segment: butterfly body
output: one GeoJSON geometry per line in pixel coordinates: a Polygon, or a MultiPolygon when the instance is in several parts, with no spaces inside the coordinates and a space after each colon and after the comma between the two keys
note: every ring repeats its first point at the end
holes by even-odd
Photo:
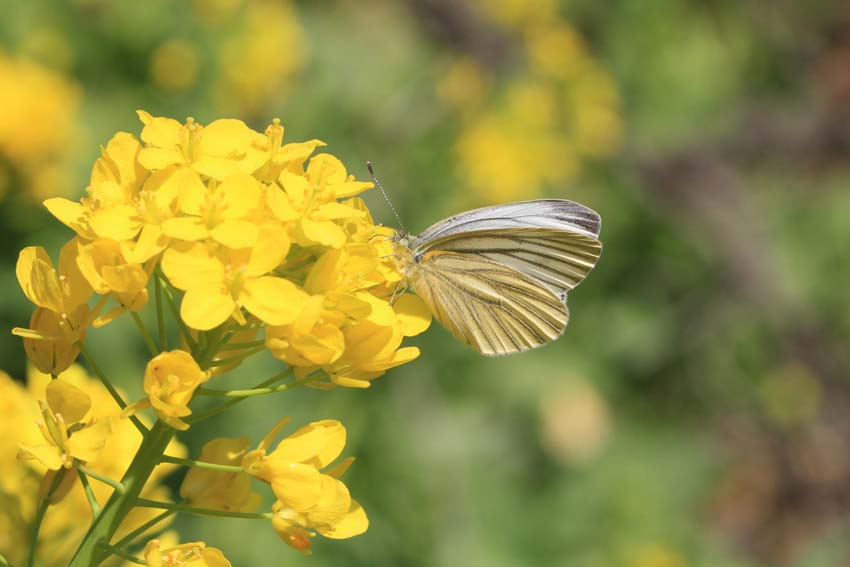
{"type": "Polygon", "coordinates": [[[556,339],[563,333],[569,318],[565,297],[592,269],[601,252],[601,245],[597,239],[600,223],[598,214],[584,206],[565,200],[537,200],[487,207],[466,212],[438,222],[416,237],[400,231],[393,236],[397,268],[404,275],[404,281],[429,307],[437,320],[463,342],[485,355],[505,355],[536,348],[556,339]]]}

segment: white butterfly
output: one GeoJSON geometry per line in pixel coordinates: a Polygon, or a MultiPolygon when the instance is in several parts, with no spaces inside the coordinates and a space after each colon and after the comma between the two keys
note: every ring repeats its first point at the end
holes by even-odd
{"type": "Polygon", "coordinates": [[[504,355],[536,348],[556,339],[563,333],[569,318],[565,295],[582,281],[594,266],[601,253],[602,246],[598,239],[601,220],[596,212],[580,204],[565,200],[535,200],[482,208],[462,213],[435,224],[416,237],[399,230],[393,237],[398,268],[404,275],[404,281],[429,307],[437,320],[463,342],[485,355],[504,355]]]}

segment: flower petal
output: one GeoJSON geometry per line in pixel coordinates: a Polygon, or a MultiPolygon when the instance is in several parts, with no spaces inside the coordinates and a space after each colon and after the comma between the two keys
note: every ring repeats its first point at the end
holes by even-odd
{"type": "Polygon", "coordinates": [[[281,460],[285,462],[298,462],[312,465],[319,469],[323,468],[336,459],[344,448],[346,440],[346,429],[338,420],[323,420],[311,423],[301,428],[281,441],[276,448],[267,458],[271,460],[281,460]]]}
{"type": "Polygon", "coordinates": [[[298,316],[308,296],[291,282],[284,279],[271,276],[264,276],[259,278],[246,280],[238,299],[239,303],[254,315],[263,321],[271,325],[283,325],[292,323],[298,316]]]}
{"type": "Polygon", "coordinates": [[[417,335],[428,329],[431,323],[432,317],[431,311],[421,299],[412,294],[403,294],[394,302],[392,306],[401,324],[403,335],[408,337],[417,335]]]}
{"type": "Polygon", "coordinates": [[[89,411],[92,402],[90,396],[83,391],[67,382],[64,379],[58,378],[53,380],[46,386],[45,393],[48,406],[54,414],[61,414],[63,418],[68,425],[81,421],[89,411]]]}
{"type": "Polygon", "coordinates": [[[352,499],[349,510],[341,521],[335,524],[332,530],[327,530],[317,527],[317,531],[327,538],[334,539],[343,539],[355,536],[365,532],[369,526],[369,521],[364,509],[356,500],[352,499]]]}
{"type": "Polygon", "coordinates": [[[253,246],[257,240],[258,229],[255,223],[245,220],[230,219],[219,224],[210,231],[210,236],[218,242],[234,249],[245,248],[253,246]]]}
{"type": "Polygon", "coordinates": [[[71,435],[68,441],[68,452],[71,456],[84,462],[89,462],[97,459],[102,451],[107,439],[112,432],[111,418],[105,418],[96,422],[92,425],[76,432],[71,435]]]}
{"type": "Polygon", "coordinates": [[[224,274],[224,267],[221,261],[211,252],[207,246],[201,243],[169,247],[163,254],[161,265],[163,270],[171,283],[179,289],[185,290],[197,285],[221,282],[224,274]]]}
{"type": "Polygon", "coordinates": [[[195,330],[210,330],[225,322],[237,307],[231,296],[221,284],[211,283],[191,287],[184,295],[181,306],[181,317],[186,324],[195,330]]]}

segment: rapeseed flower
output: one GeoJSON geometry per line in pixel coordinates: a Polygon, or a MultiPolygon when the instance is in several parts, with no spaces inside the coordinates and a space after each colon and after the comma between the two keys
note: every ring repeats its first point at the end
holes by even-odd
{"type": "Polygon", "coordinates": [[[144,549],[144,563],[149,567],[167,567],[171,566],[190,567],[231,567],[231,563],[226,558],[222,552],[216,548],[208,547],[202,542],[194,542],[176,545],[165,549],[161,549],[159,539],[149,540],[144,549]]]}
{"type": "Polygon", "coordinates": [[[188,429],[189,425],[181,419],[191,414],[191,410],[188,406],[196,389],[210,377],[209,373],[202,370],[191,354],[181,349],[158,354],[148,363],[144,377],[144,389],[148,396],[128,407],[124,414],[129,415],[151,406],[160,418],[173,428],[181,430],[188,429]]]}
{"type": "MultiPolygon", "coordinates": [[[[338,386],[365,388],[388,369],[417,358],[419,350],[402,342],[428,328],[432,316],[416,296],[401,292],[402,275],[391,260],[390,230],[375,225],[364,202],[356,196],[373,185],[356,179],[334,155],[313,153],[323,141],[284,142],[284,126],[276,119],[260,134],[237,119],[216,120],[205,126],[190,119],[184,123],[138,111],[143,126],[140,138],[121,131],[110,139],[93,166],[84,197],[77,202],[59,197],[44,201],[48,210],[74,233],[61,252],[57,269],[40,246],[22,250],[16,270],[22,290],[35,306],[29,329],[15,329],[40,373],[34,377],[36,434],[17,437],[30,471],[8,482],[33,488],[34,500],[22,502],[22,517],[34,523],[38,541],[55,542],[49,553],[37,545],[40,560],[61,563],[73,554],[73,567],[101,562],[110,554],[129,557],[126,547],[146,534],[137,528],[162,510],[267,518],[286,544],[309,553],[312,537],[347,538],[366,531],[369,519],[339,478],[354,459],[344,459],[333,465],[345,445],[345,428],[335,420],[314,421],[269,449],[282,423],[253,451],[245,438],[215,438],[204,447],[198,460],[185,459],[181,446],[170,443],[175,433],[229,408],[240,400],[304,385],[328,389],[338,386]],[[151,353],[141,381],[146,396],[128,406],[95,361],[96,355],[84,345],[85,333],[127,313],[133,320],[151,353]],[[266,350],[289,366],[253,388],[228,390],[205,387],[209,378],[230,372],[249,357],[266,350]],[[76,553],[55,513],[45,516],[47,506],[76,513],[84,506],[95,523],[68,531],[81,541],[76,553]],[[172,503],[157,479],[176,465],[192,467],[181,487],[182,503],[172,503]],[[267,483],[277,500],[269,513],[254,512],[262,500],[252,488],[253,478],[267,483]],[[109,392],[94,387],[73,362],[80,353],[109,392]],[[157,331],[149,332],[139,310],[155,308],[157,331]],[[197,398],[230,398],[195,410],[197,398]],[[171,312],[180,335],[178,343],[164,317],[171,312]],[[151,426],[145,422],[146,409],[158,419],[151,426]],[[102,524],[96,518],[120,516],[102,524]]],[[[144,550],[147,564],[230,565],[221,553],[200,543],[168,547],[153,539],[144,550]]],[[[32,560],[10,552],[18,563],[32,560]]]]}
{"type": "MultiPolygon", "coordinates": [[[[251,478],[246,472],[229,472],[197,468],[193,468],[187,473],[180,488],[180,496],[193,506],[216,510],[251,512],[257,509],[261,503],[261,496],[251,489],[251,478]]],[[[222,438],[214,439],[205,444],[201,451],[200,460],[206,463],[241,466],[243,456],[248,452],[250,443],[246,437],[241,438],[222,438]]]]}
{"type": "Polygon", "coordinates": [[[288,418],[278,423],[255,449],[244,456],[242,462],[243,469],[250,474],[269,483],[277,499],[272,510],[272,525],[283,541],[302,552],[310,553],[310,538],[317,533],[333,539],[344,539],[363,533],[368,527],[368,519],[360,504],[351,497],[347,488],[339,479],[355,459],[348,457],[329,469],[330,463],[337,459],[345,445],[346,431],[342,424],[335,420],[324,420],[308,424],[282,440],[271,453],[267,451],[277,434],[289,422],[288,418]]]}

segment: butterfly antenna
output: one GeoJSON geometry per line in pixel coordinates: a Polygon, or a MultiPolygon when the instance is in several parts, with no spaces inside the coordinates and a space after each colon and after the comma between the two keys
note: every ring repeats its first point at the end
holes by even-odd
{"type": "Polygon", "coordinates": [[[370,161],[367,161],[367,168],[372,177],[374,182],[381,192],[388,205],[398,222],[400,227],[405,230],[404,225],[400,217],[389,198],[386,192],[377,178],[374,172],[373,167],[370,161]]]}

